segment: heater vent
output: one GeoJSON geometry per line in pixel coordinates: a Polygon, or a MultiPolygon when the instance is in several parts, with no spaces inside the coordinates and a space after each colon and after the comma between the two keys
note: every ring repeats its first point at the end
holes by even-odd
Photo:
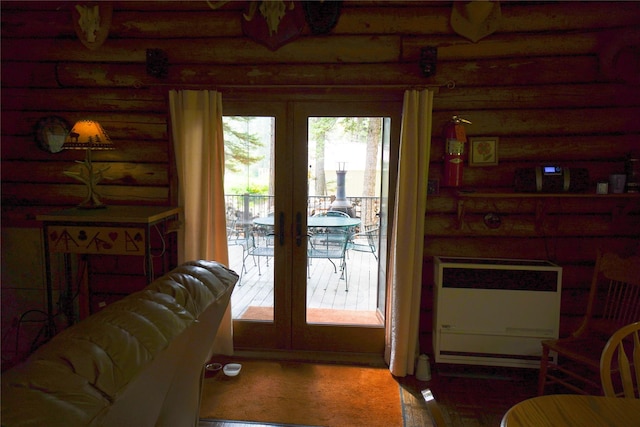
{"type": "Polygon", "coordinates": [[[434,324],[433,340],[436,363],[455,363],[500,366],[529,367],[538,368],[541,354],[541,340],[558,338],[562,268],[547,261],[491,259],[447,258],[434,257],[435,297],[434,324]]]}

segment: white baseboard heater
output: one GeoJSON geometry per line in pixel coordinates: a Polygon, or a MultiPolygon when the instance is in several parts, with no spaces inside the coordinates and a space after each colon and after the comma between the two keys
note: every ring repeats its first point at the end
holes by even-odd
{"type": "Polygon", "coordinates": [[[541,260],[493,259],[434,257],[434,320],[433,343],[436,363],[445,363],[538,368],[541,354],[541,340],[557,338],[559,327],[562,268],[550,262],[541,260]]]}

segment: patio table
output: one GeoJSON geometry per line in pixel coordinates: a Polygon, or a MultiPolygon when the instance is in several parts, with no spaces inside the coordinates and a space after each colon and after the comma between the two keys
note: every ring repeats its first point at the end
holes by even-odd
{"type": "MultiPolygon", "coordinates": [[[[361,221],[359,218],[352,218],[332,216],[313,216],[307,218],[307,226],[310,228],[314,227],[323,228],[345,228],[354,227],[360,225],[361,221]]],[[[255,225],[266,226],[274,226],[274,216],[270,216],[256,218],[252,221],[255,225]]]]}

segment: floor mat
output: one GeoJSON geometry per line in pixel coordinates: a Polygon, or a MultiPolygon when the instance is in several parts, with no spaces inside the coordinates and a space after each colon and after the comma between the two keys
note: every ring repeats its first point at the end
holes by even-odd
{"type": "Polygon", "coordinates": [[[367,367],[280,361],[262,361],[250,360],[241,362],[243,366],[239,375],[235,377],[227,377],[221,372],[214,377],[205,379],[200,415],[204,419],[218,419],[333,427],[363,426],[376,427],[390,427],[403,425],[399,385],[388,369],[367,367]]]}

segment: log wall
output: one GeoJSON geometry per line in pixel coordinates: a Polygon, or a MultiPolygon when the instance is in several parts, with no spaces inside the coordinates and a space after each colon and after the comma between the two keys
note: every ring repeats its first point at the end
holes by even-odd
{"type": "MultiPolygon", "coordinates": [[[[449,24],[451,2],[345,1],[338,23],[329,35],[314,35],[307,29],[294,41],[273,52],[243,36],[241,25],[242,2],[232,2],[214,11],[204,2],[114,2],[109,37],[99,49],[89,50],[77,39],[72,19],[72,2],[1,2],[2,12],[2,233],[37,228],[36,214],[78,204],[79,183],[61,173],[78,157],[78,152],[47,153],[35,147],[33,127],[39,118],[52,115],[63,117],[71,124],[89,114],[107,129],[118,150],[94,153],[95,164],[112,168],[101,189],[105,203],[167,205],[175,199],[171,148],[169,143],[167,91],[182,88],[220,88],[225,95],[240,97],[244,92],[236,87],[263,87],[275,93],[303,93],[350,85],[391,92],[399,99],[403,88],[440,85],[434,104],[430,178],[442,179],[444,143],[440,130],[450,116],[457,113],[473,122],[466,130],[470,136],[499,136],[499,166],[465,169],[464,186],[477,192],[512,192],[514,170],[547,162],[589,169],[591,194],[596,182],[623,170],[626,154],[640,151],[640,75],[637,52],[640,45],[640,2],[502,2],[501,29],[475,44],[454,33],[449,24]],[[146,73],[146,49],[163,49],[169,56],[168,76],[159,79],[146,73]],[[418,63],[423,46],[438,47],[437,74],[429,78],[422,77],[418,63]]],[[[564,267],[561,330],[565,333],[572,328],[583,307],[596,248],[609,247],[628,252],[638,251],[640,204],[637,197],[523,198],[519,197],[461,198],[453,191],[444,189],[427,199],[421,337],[422,351],[431,351],[432,263],[433,255],[548,259],[564,267]],[[489,229],[482,220],[488,212],[497,212],[503,220],[499,229],[489,229]]],[[[16,312],[37,303],[42,287],[35,287],[27,298],[13,266],[3,273],[3,294],[24,302],[3,315],[3,334],[16,312]]],[[[3,260],[10,249],[3,244],[3,260]]]]}

